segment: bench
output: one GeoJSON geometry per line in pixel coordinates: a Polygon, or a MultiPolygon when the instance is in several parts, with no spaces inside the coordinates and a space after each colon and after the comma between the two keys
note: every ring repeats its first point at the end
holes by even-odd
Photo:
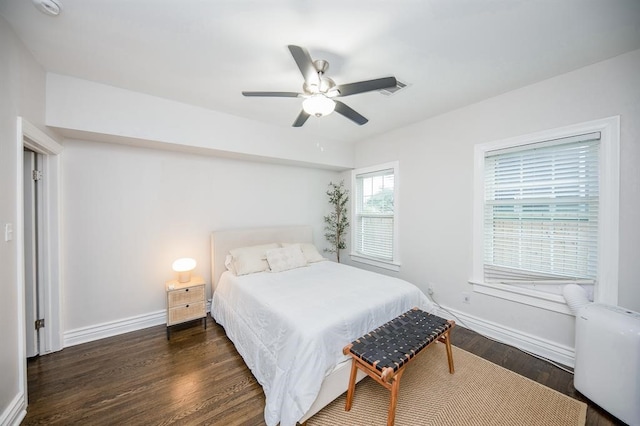
{"type": "Polygon", "coordinates": [[[454,321],[441,318],[413,307],[413,309],[397,317],[343,348],[343,354],[352,356],[352,364],[345,410],[349,411],[352,406],[357,370],[360,369],[391,392],[387,422],[387,426],[393,426],[401,377],[406,366],[419,353],[434,342],[439,341],[445,344],[447,353],[449,372],[454,374],[454,367],[450,339],[450,331],[456,325],[454,321]]]}

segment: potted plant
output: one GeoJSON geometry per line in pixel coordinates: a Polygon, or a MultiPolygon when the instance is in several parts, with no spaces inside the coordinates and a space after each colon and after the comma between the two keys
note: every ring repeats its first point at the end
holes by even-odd
{"type": "Polygon", "coordinates": [[[337,263],[340,263],[340,251],[346,248],[346,244],[345,239],[346,231],[349,226],[349,221],[347,213],[347,204],[349,200],[349,191],[344,186],[344,180],[337,184],[329,182],[329,188],[326,193],[329,199],[329,203],[333,209],[329,215],[324,216],[325,230],[325,237],[330,244],[330,248],[324,250],[327,252],[336,254],[337,263]]]}

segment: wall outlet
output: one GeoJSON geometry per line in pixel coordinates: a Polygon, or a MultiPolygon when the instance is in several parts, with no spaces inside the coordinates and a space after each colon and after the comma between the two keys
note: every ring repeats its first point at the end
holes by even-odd
{"type": "Polygon", "coordinates": [[[470,293],[466,292],[463,292],[462,295],[463,300],[462,298],[463,303],[470,304],[471,302],[471,297],[470,293]]]}
{"type": "Polygon", "coordinates": [[[427,291],[428,295],[433,295],[434,293],[434,289],[432,284],[428,284],[427,287],[427,291]]]}

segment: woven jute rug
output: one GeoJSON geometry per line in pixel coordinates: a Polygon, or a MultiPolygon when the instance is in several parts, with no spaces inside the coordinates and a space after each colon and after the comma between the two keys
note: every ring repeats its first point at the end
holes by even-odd
{"type": "MultiPolygon", "coordinates": [[[[533,425],[584,426],[587,406],[583,403],[458,348],[453,347],[455,373],[449,375],[445,347],[439,343],[426,349],[406,367],[400,386],[395,422],[396,426],[411,425],[489,425],[493,426],[533,425]]],[[[352,409],[348,412],[344,411],[346,397],[345,393],[307,421],[307,426],[365,425],[369,426],[386,425],[390,392],[367,377],[356,386],[352,409]]]]}

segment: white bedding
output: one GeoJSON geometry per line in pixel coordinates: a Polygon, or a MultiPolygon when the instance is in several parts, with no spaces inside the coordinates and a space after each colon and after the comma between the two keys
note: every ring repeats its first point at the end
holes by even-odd
{"type": "Polygon", "coordinates": [[[268,426],[293,426],[307,411],[315,400],[325,375],[346,358],[341,349],[350,342],[415,306],[430,312],[435,312],[435,307],[417,287],[405,281],[332,262],[326,261],[278,273],[263,272],[239,277],[227,272],[222,275],[213,297],[212,316],[221,324],[263,389],[266,397],[265,420],[268,426]]]}

